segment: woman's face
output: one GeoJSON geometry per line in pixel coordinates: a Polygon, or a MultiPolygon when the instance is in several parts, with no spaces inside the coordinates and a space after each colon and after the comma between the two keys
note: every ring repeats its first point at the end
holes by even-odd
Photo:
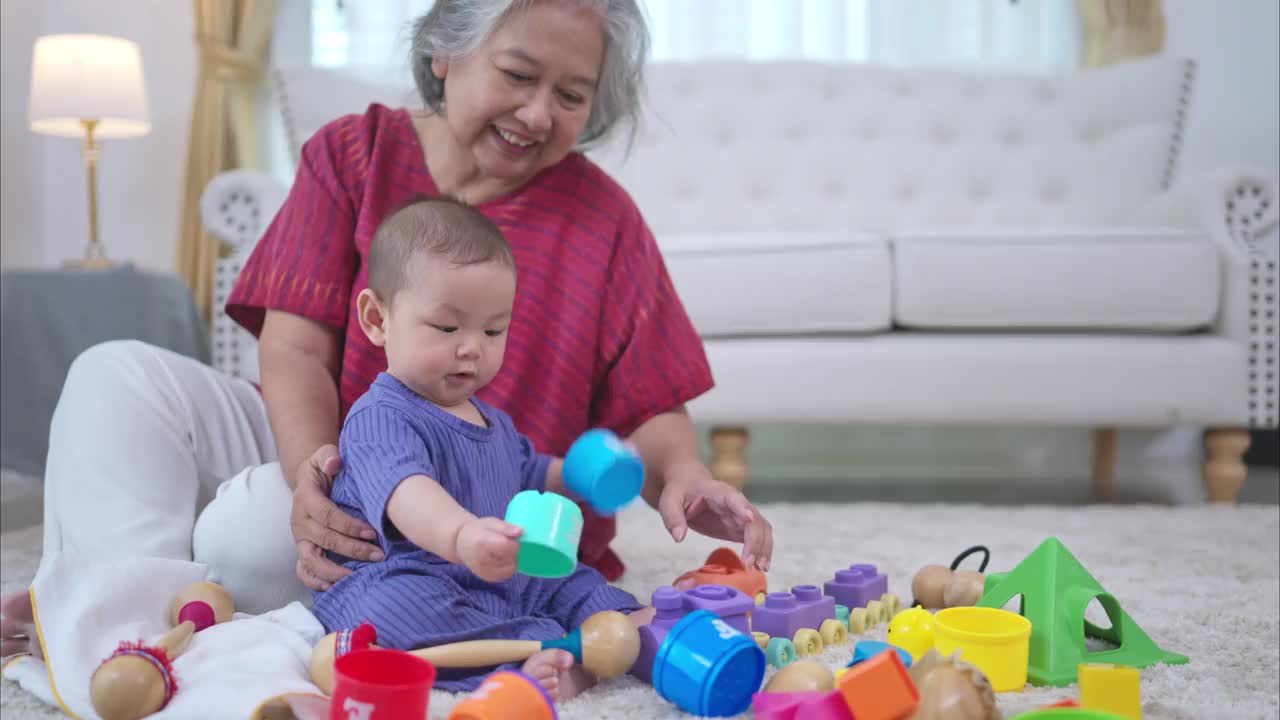
{"type": "Polygon", "coordinates": [[[432,72],[444,80],[445,119],[458,144],[469,151],[481,175],[517,187],[566,157],[588,122],[603,57],[605,41],[598,13],[572,4],[546,1],[536,3],[504,20],[475,52],[459,59],[433,59],[432,72]]]}

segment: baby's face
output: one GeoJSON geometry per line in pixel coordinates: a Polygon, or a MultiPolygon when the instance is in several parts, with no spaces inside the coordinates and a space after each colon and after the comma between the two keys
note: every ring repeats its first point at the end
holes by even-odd
{"type": "Polygon", "coordinates": [[[502,364],[515,295],[516,279],[512,269],[494,262],[459,267],[418,252],[410,259],[406,282],[390,301],[384,324],[385,344],[389,372],[420,395],[445,408],[461,405],[496,375],[502,364]]]}

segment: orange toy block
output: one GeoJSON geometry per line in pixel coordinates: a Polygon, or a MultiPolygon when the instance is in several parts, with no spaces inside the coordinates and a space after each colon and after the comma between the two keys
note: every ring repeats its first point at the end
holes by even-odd
{"type": "Polygon", "coordinates": [[[919,702],[919,693],[905,666],[895,650],[886,650],[848,669],[837,681],[837,689],[857,720],[898,720],[913,711],[919,702]]]}
{"type": "Polygon", "coordinates": [[[1140,685],[1140,674],[1137,668],[1119,665],[1086,663],[1078,665],[1078,677],[1081,707],[1090,709],[1105,710],[1133,720],[1142,720],[1140,685]]]}
{"type": "Polygon", "coordinates": [[[748,569],[734,550],[730,548],[719,548],[710,554],[701,568],[681,574],[672,585],[677,585],[686,579],[693,578],[695,585],[717,584],[736,588],[754,600],[761,594],[767,593],[767,581],[764,573],[753,568],[748,569]]]}

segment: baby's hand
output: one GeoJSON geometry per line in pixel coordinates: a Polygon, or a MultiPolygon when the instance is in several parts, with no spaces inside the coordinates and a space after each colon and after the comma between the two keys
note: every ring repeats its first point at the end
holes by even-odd
{"type": "Polygon", "coordinates": [[[489,582],[498,582],[509,578],[516,573],[519,545],[517,540],[523,532],[521,528],[493,517],[476,517],[465,522],[459,531],[456,540],[456,552],[462,563],[478,577],[489,582]]]}

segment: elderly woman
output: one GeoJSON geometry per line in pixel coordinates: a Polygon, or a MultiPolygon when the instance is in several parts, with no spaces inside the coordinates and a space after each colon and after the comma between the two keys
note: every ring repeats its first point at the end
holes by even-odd
{"type": "MultiPolygon", "coordinates": [[[[740,492],[715,480],[699,458],[696,433],[683,405],[713,386],[702,345],[675,292],[651,232],[625,190],[576,150],[636,121],[649,36],[635,0],[440,0],[414,26],[411,63],[424,110],[391,109],[378,105],[328,124],[306,143],[292,191],[245,268],[227,308],[232,317],[259,336],[262,389],[161,349],[134,342],[111,342],[86,351],[71,368],[52,423],[46,489],[44,550],[129,553],[205,562],[246,612],[262,612],[307,596],[306,586],[324,590],[347,573],[323,552],[378,561],[371,528],[340,512],[326,495],[340,463],[335,446],[342,418],[387,362],[353,322],[355,299],[368,284],[364,261],[373,232],[385,213],[417,194],[446,194],[476,207],[502,227],[518,264],[518,292],[505,365],[480,398],[507,411],[541,451],[561,456],[577,434],[596,426],[630,436],[649,468],[643,494],[677,542],[690,530],[744,544],[744,561],[767,570],[772,552],[772,527],[740,492]]],[[[624,568],[608,546],[615,533],[613,520],[588,514],[580,559],[615,580],[624,568]]],[[[4,597],[3,655],[25,650],[31,608],[27,592],[4,597]]]]}

